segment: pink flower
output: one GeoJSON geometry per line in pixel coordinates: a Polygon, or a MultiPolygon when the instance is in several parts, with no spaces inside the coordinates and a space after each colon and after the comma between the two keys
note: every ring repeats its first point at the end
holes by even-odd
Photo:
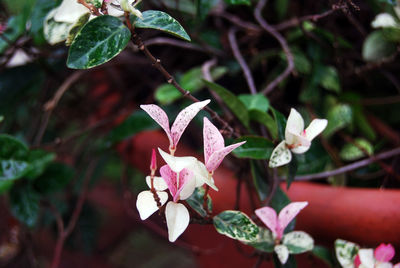
{"type": "Polygon", "coordinates": [[[395,250],[391,244],[387,244],[381,243],[375,250],[371,249],[360,249],[354,261],[354,266],[357,268],[394,268],[400,268],[400,263],[394,266],[390,262],[395,254],[395,250]]]}
{"type": "Polygon", "coordinates": [[[158,106],[153,104],[145,105],[140,105],[141,108],[148,113],[150,117],[156,121],[163,129],[167,135],[170,143],[170,150],[171,154],[174,154],[177,145],[184,131],[192,119],[196,116],[198,112],[206,106],[211,100],[205,100],[205,101],[193,103],[181,111],[176,118],[170,130],[169,120],[166,113],[158,106]]]}
{"type": "Polygon", "coordinates": [[[283,236],[284,231],[287,226],[297,215],[302,209],[308,205],[308,202],[293,202],[288,205],[281,210],[278,216],[273,208],[269,207],[265,207],[255,210],[255,213],[261,220],[272,232],[276,238],[280,241],[283,236]]]}
{"type": "Polygon", "coordinates": [[[245,143],[246,141],[241,142],[230,145],[225,148],[224,142],[224,138],[216,127],[204,116],[203,136],[204,140],[204,151],[205,165],[209,173],[213,174],[212,173],[218,168],[225,156],[238,147],[245,143]]]}
{"type": "Polygon", "coordinates": [[[374,256],[377,261],[382,262],[388,262],[394,257],[395,253],[395,251],[392,245],[391,244],[387,244],[381,243],[374,251],[374,256]]]}

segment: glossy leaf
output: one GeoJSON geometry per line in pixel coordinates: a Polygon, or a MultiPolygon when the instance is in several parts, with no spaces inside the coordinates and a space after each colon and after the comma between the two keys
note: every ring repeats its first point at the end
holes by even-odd
{"type": "Polygon", "coordinates": [[[164,12],[155,10],[149,10],[142,13],[143,19],[136,17],[133,25],[137,28],[149,28],[159,30],[173,35],[183,39],[187,41],[191,41],[189,36],[181,25],[181,24],[168,14],[164,12]]]}
{"type": "Polygon", "coordinates": [[[274,251],[275,242],[275,238],[273,236],[271,231],[265,228],[259,227],[259,233],[257,237],[254,241],[247,243],[249,245],[260,251],[270,253],[274,251]]]}
{"type": "Polygon", "coordinates": [[[219,233],[227,236],[233,239],[245,242],[251,242],[256,240],[259,232],[259,228],[248,216],[243,213],[239,211],[230,210],[226,210],[217,215],[213,217],[214,226],[219,233]]]}
{"type": "Polygon", "coordinates": [[[259,111],[260,110],[252,110],[248,112],[251,120],[259,123],[265,126],[268,130],[270,134],[273,139],[277,139],[278,135],[278,129],[276,126],[276,124],[272,116],[271,117],[268,113],[259,111]]]}
{"type": "Polygon", "coordinates": [[[336,257],[342,267],[352,267],[353,263],[354,263],[354,259],[358,252],[359,248],[357,244],[347,241],[341,239],[337,239],[335,242],[335,247],[336,257]]]}
{"type": "Polygon", "coordinates": [[[270,104],[269,101],[264,95],[260,94],[242,94],[237,97],[244,103],[244,104],[249,111],[253,110],[257,110],[261,112],[267,112],[269,108],[270,104]]]}
{"type": "MultiPolygon", "coordinates": [[[[186,201],[190,206],[193,209],[197,212],[200,216],[205,217],[207,216],[207,213],[203,206],[204,200],[205,189],[201,187],[197,187],[193,193],[186,201]]],[[[211,195],[207,195],[207,201],[208,211],[212,213],[212,200],[210,196],[211,195]]]]}
{"type": "Polygon", "coordinates": [[[379,30],[375,31],[368,35],[364,42],[362,50],[362,55],[365,60],[370,61],[379,61],[386,57],[390,56],[395,52],[396,48],[396,44],[385,39],[384,32],[379,30]]]}
{"type": "Polygon", "coordinates": [[[246,107],[238,98],[237,96],[230,91],[223,87],[215,83],[205,80],[203,80],[208,87],[219,95],[224,102],[228,107],[243,124],[245,127],[249,127],[249,114],[246,107]]]}
{"type": "Polygon", "coordinates": [[[335,259],[333,255],[333,252],[327,248],[320,246],[317,245],[316,247],[315,245],[312,251],[312,254],[323,261],[330,267],[334,267],[335,265],[335,259]]]}
{"type": "Polygon", "coordinates": [[[288,233],[283,236],[282,242],[288,249],[290,254],[298,254],[306,252],[312,250],[314,246],[314,241],[312,237],[306,233],[302,231],[294,231],[288,233]]]}
{"type": "Polygon", "coordinates": [[[370,142],[365,139],[361,138],[357,138],[354,140],[354,144],[350,143],[345,144],[341,150],[339,155],[342,159],[347,161],[351,161],[359,159],[368,155],[372,155],[373,153],[373,146],[370,142]]]}
{"type": "Polygon", "coordinates": [[[337,131],[345,127],[352,122],[352,111],[350,106],[346,104],[337,104],[331,109],[329,111],[327,115],[328,124],[323,134],[324,136],[328,137],[337,131]]]}
{"type": "Polygon", "coordinates": [[[38,193],[34,190],[30,184],[25,184],[18,187],[13,187],[10,193],[10,206],[12,214],[20,221],[29,227],[33,227],[36,223],[39,215],[39,205],[40,197],[38,193]]]}
{"type": "Polygon", "coordinates": [[[268,178],[265,173],[265,170],[260,163],[260,161],[250,160],[250,164],[252,177],[254,186],[256,190],[261,201],[265,200],[268,195],[270,189],[268,183],[268,178]]]}
{"type": "Polygon", "coordinates": [[[279,139],[284,140],[285,138],[285,137],[286,119],[284,115],[278,111],[272,108],[272,111],[275,119],[277,130],[278,128],[278,133],[279,139]]]}
{"type": "Polygon", "coordinates": [[[0,180],[12,180],[19,179],[27,173],[29,169],[28,154],[29,152],[27,147],[23,143],[9,135],[1,134],[0,137],[0,180]]]}
{"type": "Polygon", "coordinates": [[[112,144],[121,141],[130,137],[142,131],[146,130],[150,130],[158,128],[158,124],[143,111],[139,110],[136,111],[126,119],[119,125],[113,129],[111,131],[108,136],[108,141],[112,144]]]}
{"type": "Polygon", "coordinates": [[[225,0],[226,3],[232,5],[251,5],[251,1],[249,0],[225,0]]]}
{"type": "Polygon", "coordinates": [[[67,63],[67,67],[74,69],[86,69],[94,67],[104,63],[110,60],[121,52],[126,46],[130,40],[131,34],[128,28],[118,18],[107,15],[103,15],[95,18],[87,23],[76,36],[70,47],[67,63]]]}
{"type": "Polygon", "coordinates": [[[243,136],[235,141],[236,142],[246,141],[246,143],[239,147],[234,150],[233,153],[236,157],[241,158],[260,159],[269,159],[274,148],[274,144],[269,140],[263,137],[253,136],[243,136]]]}

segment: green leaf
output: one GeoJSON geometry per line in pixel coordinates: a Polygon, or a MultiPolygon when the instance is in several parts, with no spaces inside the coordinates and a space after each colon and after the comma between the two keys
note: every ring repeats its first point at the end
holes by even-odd
{"type": "Polygon", "coordinates": [[[74,69],[88,69],[102,64],[110,60],[121,52],[126,46],[130,40],[131,34],[128,28],[124,25],[122,21],[115,17],[107,15],[103,15],[95,18],[87,23],[76,36],[70,47],[67,62],[67,67],[74,69]]]}
{"type": "Polygon", "coordinates": [[[370,142],[365,139],[361,138],[356,138],[354,141],[355,144],[349,143],[345,144],[341,150],[340,152],[340,156],[343,160],[347,161],[351,161],[359,159],[363,157],[368,156],[364,153],[367,152],[369,156],[373,154],[373,146],[370,142]],[[359,148],[359,147],[364,148],[365,152],[359,148]]]}
{"type": "Polygon", "coordinates": [[[250,160],[251,172],[253,180],[253,183],[260,199],[262,201],[266,199],[270,190],[268,183],[268,179],[265,174],[265,170],[261,167],[261,165],[259,161],[258,162],[254,160],[250,160]]]}
{"type": "Polygon", "coordinates": [[[247,141],[246,143],[239,147],[234,150],[233,153],[236,157],[240,158],[261,159],[269,159],[274,148],[274,144],[269,140],[263,137],[253,136],[242,136],[234,142],[247,141]]]}
{"type": "Polygon", "coordinates": [[[10,193],[10,206],[12,214],[20,221],[29,227],[33,227],[36,223],[39,215],[39,204],[40,198],[38,194],[32,187],[30,184],[24,184],[17,187],[13,187],[10,193]]]}
{"type": "MultiPolygon", "coordinates": [[[[195,67],[184,74],[184,75],[177,79],[179,84],[186,90],[193,93],[205,87],[205,85],[202,79],[203,77],[201,67],[195,67]]],[[[156,89],[155,96],[156,100],[161,104],[169,104],[182,97],[182,93],[177,90],[173,85],[165,83],[156,89]]],[[[216,67],[211,70],[211,75],[213,80],[217,80],[227,72],[227,67],[216,67]]]]}
{"type": "Polygon", "coordinates": [[[30,165],[26,176],[31,179],[34,179],[42,174],[48,165],[54,160],[56,156],[54,153],[50,153],[42,150],[32,150],[29,152],[28,161],[30,165]]]}
{"type": "Polygon", "coordinates": [[[226,3],[230,5],[249,5],[249,6],[251,5],[251,1],[249,0],[225,0],[226,3]]]}
{"type": "Polygon", "coordinates": [[[54,9],[48,13],[44,20],[44,24],[43,29],[44,37],[49,44],[54,45],[63,41],[67,39],[69,31],[73,25],[72,23],[54,21],[54,17],[57,13],[57,9],[54,9]]]}
{"type": "Polygon", "coordinates": [[[385,36],[385,39],[391,42],[400,42],[400,28],[396,27],[386,27],[382,29],[383,33],[384,38],[385,36]]]}
{"type": "Polygon", "coordinates": [[[242,101],[249,111],[253,110],[257,110],[261,112],[267,112],[270,106],[269,101],[264,95],[260,94],[242,94],[237,97],[242,101]]]}
{"type": "Polygon", "coordinates": [[[273,260],[275,267],[286,268],[297,268],[297,263],[295,258],[294,255],[289,255],[289,257],[286,263],[285,264],[281,264],[276,254],[273,255],[273,260]]]}
{"type": "Polygon", "coordinates": [[[10,190],[13,185],[14,182],[10,180],[4,181],[5,180],[0,180],[0,195],[10,190]]]}
{"type": "Polygon", "coordinates": [[[51,163],[47,168],[43,174],[35,180],[35,188],[41,193],[47,194],[59,191],[63,189],[70,182],[74,176],[74,170],[70,167],[64,164],[60,163],[51,163]]]}
{"type": "Polygon", "coordinates": [[[335,251],[337,260],[338,260],[342,267],[352,267],[353,263],[354,263],[354,259],[358,252],[359,248],[357,244],[347,241],[341,239],[337,239],[335,242],[335,251]]]}
{"type": "Polygon", "coordinates": [[[316,74],[315,74],[318,80],[318,83],[324,88],[331,91],[338,92],[341,90],[339,77],[338,73],[335,67],[331,66],[327,66],[321,65],[315,70],[316,74]]]}
{"type": "Polygon", "coordinates": [[[155,10],[149,10],[142,13],[143,19],[135,17],[134,26],[137,28],[147,28],[159,30],[173,35],[177,37],[181,38],[187,41],[191,41],[189,36],[181,25],[181,24],[168,14],[164,12],[155,10]]]}
{"type": "MultiPolygon", "coordinates": [[[[205,189],[201,187],[197,187],[193,193],[189,198],[185,200],[190,206],[193,209],[201,216],[204,217],[208,216],[206,211],[203,207],[204,199],[205,189]]],[[[207,194],[207,204],[209,212],[213,211],[212,210],[212,201],[211,197],[207,194]]]]}
{"type": "Polygon", "coordinates": [[[326,263],[330,267],[334,267],[335,265],[335,260],[331,251],[328,249],[322,246],[314,246],[313,251],[312,249],[312,254],[326,263]]]}
{"type": "Polygon", "coordinates": [[[260,110],[253,110],[249,111],[249,116],[251,120],[259,123],[265,126],[268,130],[270,134],[273,139],[277,139],[278,135],[278,129],[274,120],[268,113],[259,111],[260,110]]]}
{"type": "Polygon", "coordinates": [[[254,241],[247,243],[249,245],[260,251],[270,253],[274,251],[275,241],[275,240],[271,231],[265,228],[259,227],[259,233],[257,237],[254,241]]]}
{"type": "Polygon", "coordinates": [[[312,250],[314,246],[314,241],[312,237],[306,233],[302,231],[294,231],[288,233],[284,235],[282,239],[282,243],[288,248],[290,253],[293,254],[298,254],[306,252],[312,250]]]}
{"type": "Polygon", "coordinates": [[[280,140],[284,140],[285,139],[285,135],[286,121],[287,121],[284,115],[282,114],[278,111],[273,108],[272,107],[272,111],[275,119],[277,130],[278,128],[278,135],[280,140]]]}
{"type": "Polygon", "coordinates": [[[298,166],[297,158],[296,155],[293,154],[292,157],[292,159],[288,166],[288,174],[286,180],[287,186],[287,190],[289,190],[291,184],[294,180],[297,172],[298,166]]]}
{"type": "Polygon", "coordinates": [[[66,46],[70,46],[78,33],[82,28],[88,21],[90,17],[90,13],[85,13],[87,14],[82,15],[78,20],[71,28],[68,33],[68,34],[65,44],[66,42],[66,46]]]}
{"type": "MultiPolygon", "coordinates": [[[[309,60],[305,54],[299,48],[295,47],[291,49],[294,58],[294,62],[295,68],[298,72],[304,74],[308,74],[311,72],[312,66],[309,60]]],[[[282,56],[283,57],[285,57],[284,52],[282,56]]],[[[282,1],[278,1],[276,2],[280,2],[282,1]]]]}
{"type": "Polygon", "coordinates": [[[4,120],[4,116],[2,115],[0,115],[0,122],[1,124],[4,120]]]}
{"type": "Polygon", "coordinates": [[[84,0],[88,3],[89,3],[93,4],[96,8],[101,8],[102,4],[103,4],[103,0],[84,0]]]}
{"type": "Polygon", "coordinates": [[[228,107],[243,124],[244,126],[248,128],[249,126],[249,114],[244,104],[231,92],[225,88],[215,83],[205,80],[203,80],[208,87],[219,95],[224,102],[228,107]]]}
{"type": "Polygon", "coordinates": [[[121,141],[134,135],[142,131],[155,129],[159,127],[157,123],[152,119],[142,110],[136,111],[126,119],[119,125],[113,129],[111,131],[108,136],[108,141],[112,144],[121,141]]]}
{"type": "Polygon", "coordinates": [[[213,217],[214,226],[219,233],[227,236],[234,239],[244,242],[251,242],[257,239],[259,231],[258,227],[248,216],[243,213],[239,211],[230,210],[226,210],[217,215],[213,217]]]}
{"type": "Polygon", "coordinates": [[[16,139],[11,136],[4,134],[0,134],[0,180],[13,180],[18,179],[25,175],[29,169],[28,156],[28,149],[25,144],[16,139]]]}
{"type": "Polygon", "coordinates": [[[31,22],[31,26],[29,32],[33,39],[35,43],[35,44],[40,45],[44,44],[45,40],[43,30],[43,26],[46,15],[50,12],[51,9],[55,8],[56,4],[56,1],[41,0],[37,0],[35,4],[32,11],[30,22],[31,22]]]}
{"type": "Polygon", "coordinates": [[[376,135],[375,131],[370,124],[365,115],[361,104],[354,104],[353,103],[352,108],[354,119],[353,121],[363,134],[367,138],[370,140],[374,140],[376,139],[376,135]]]}
{"type": "Polygon", "coordinates": [[[219,1],[217,0],[196,0],[197,6],[197,16],[202,20],[207,17],[211,9],[217,5],[219,1]]]}
{"type": "Polygon", "coordinates": [[[274,2],[274,9],[276,13],[278,18],[280,19],[284,18],[284,17],[287,13],[288,8],[289,4],[289,0],[279,0],[274,2]]]}
{"type": "Polygon", "coordinates": [[[23,33],[25,29],[25,24],[24,19],[22,15],[20,15],[16,16],[10,17],[7,23],[7,27],[2,36],[9,41],[9,42],[8,42],[2,38],[0,38],[0,54],[2,54],[8,47],[10,42],[12,43],[16,41],[23,33]]]}
{"type": "Polygon", "coordinates": [[[337,131],[345,127],[351,123],[352,119],[352,110],[350,106],[346,104],[337,104],[331,109],[329,111],[327,115],[328,124],[323,134],[326,137],[328,137],[337,131]]]}
{"type": "Polygon", "coordinates": [[[387,40],[386,39],[383,31],[379,30],[373,32],[365,39],[362,50],[362,55],[365,61],[380,61],[385,58],[391,56],[396,50],[396,44],[387,40]]]}

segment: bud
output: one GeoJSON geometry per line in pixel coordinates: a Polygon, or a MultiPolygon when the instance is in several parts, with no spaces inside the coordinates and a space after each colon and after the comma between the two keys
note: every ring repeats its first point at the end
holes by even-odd
{"type": "Polygon", "coordinates": [[[152,152],[151,163],[150,168],[152,175],[154,175],[157,168],[156,153],[155,149],[153,147],[152,152]]]}

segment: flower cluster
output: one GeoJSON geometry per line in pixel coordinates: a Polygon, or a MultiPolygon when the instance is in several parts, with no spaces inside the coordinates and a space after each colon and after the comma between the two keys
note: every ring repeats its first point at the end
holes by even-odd
{"type": "Polygon", "coordinates": [[[215,185],[212,177],[214,172],[218,167],[226,155],[245,142],[238,143],[225,147],[223,137],[217,128],[205,117],[203,130],[204,144],[204,153],[205,163],[203,163],[192,156],[178,157],[174,156],[179,141],[184,131],[190,122],[197,114],[202,109],[211,101],[207,100],[201,102],[197,102],[185,108],[179,113],[171,127],[170,126],[167,114],[158,106],[153,104],[140,106],[148,115],[159,124],[165,132],[170,142],[169,149],[169,153],[165,152],[159,148],[158,151],[166,163],[159,170],[161,177],[155,177],[156,168],[155,151],[153,151],[151,166],[151,175],[146,178],[147,183],[151,190],[141,192],[138,196],[136,205],[142,220],[146,219],[163,206],[168,201],[168,194],[164,191],[168,189],[173,199],[168,202],[165,208],[165,214],[169,237],[169,241],[173,242],[182,234],[189,224],[190,218],[189,212],[185,206],[180,201],[189,198],[197,187],[201,187],[205,184],[217,191],[218,189],[215,185]]]}
{"type": "Polygon", "coordinates": [[[325,119],[314,119],[306,129],[304,129],[304,121],[302,117],[296,110],[292,108],[288,118],[285,130],[285,140],[278,144],[276,148],[272,152],[269,164],[269,167],[273,168],[288,164],[291,160],[292,156],[291,152],[298,154],[305,153],[310,148],[312,140],[326,128],[328,121],[325,119]]]}

